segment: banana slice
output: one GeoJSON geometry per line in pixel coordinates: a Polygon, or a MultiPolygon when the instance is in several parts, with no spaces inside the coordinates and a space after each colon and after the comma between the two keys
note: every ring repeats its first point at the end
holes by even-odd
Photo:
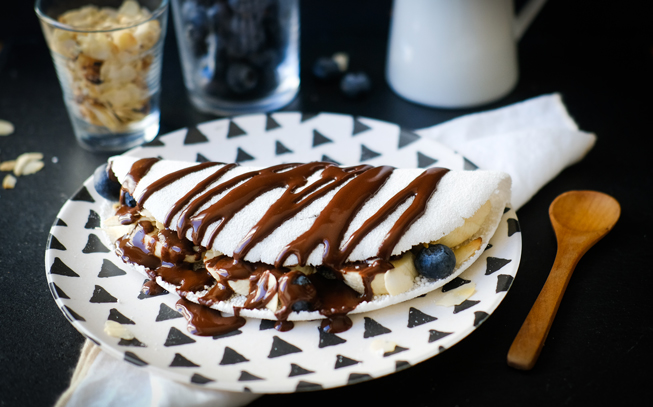
{"type": "Polygon", "coordinates": [[[437,241],[431,243],[434,244],[436,243],[445,245],[452,248],[457,246],[464,242],[472,236],[477,233],[483,223],[484,223],[485,219],[489,214],[492,208],[490,201],[489,200],[480,207],[474,215],[466,219],[464,224],[437,241]]]}
{"type": "Polygon", "coordinates": [[[456,268],[457,268],[471,257],[476,251],[480,249],[482,242],[482,238],[479,237],[469,242],[454,249],[453,251],[456,258],[456,268]]]}
{"type": "Polygon", "coordinates": [[[393,295],[397,295],[407,291],[413,287],[414,281],[418,274],[418,273],[414,265],[414,255],[409,251],[404,254],[401,258],[396,261],[391,261],[394,267],[386,272],[384,277],[385,287],[388,294],[393,295]]]}
{"type": "MultiPolygon", "coordinates": [[[[394,295],[400,294],[412,288],[417,272],[414,266],[413,259],[413,254],[409,251],[397,260],[391,261],[394,267],[384,273],[380,273],[375,276],[371,283],[371,288],[374,295],[383,295],[387,294],[394,295]]],[[[345,282],[353,289],[361,294],[365,293],[365,288],[362,275],[356,271],[348,271],[343,274],[345,282]]]]}

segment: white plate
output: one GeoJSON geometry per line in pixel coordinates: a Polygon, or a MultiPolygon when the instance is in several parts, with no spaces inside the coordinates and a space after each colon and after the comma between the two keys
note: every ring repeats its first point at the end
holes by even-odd
{"type": "MultiPolygon", "coordinates": [[[[65,203],[52,227],[45,258],[46,274],[53,296],[64,314],[79,331],[112,355],[174,380],[222,390],[279,393],[338,387],[390,374],[438,354],[466,337],[494,311],[506,294],[517,272],[521,254],[521,235],[515,211],[507,209],[490,246],[476,263],[450,284],[427,295],[379,311],[352,315],[353,328],[337,335],[321,333],[319,321],[297,322],[289,332],[277,332],[270,321],[251,319],[237,331],[221,337],[198,337],[187,333],[185,319],[173,309],[178,298],[174,293],[146,298],[139,296],[144,279],[111,253],[101,231],[97,230],[103,198],[96,194],[90,177],[75,195],[65,203]],[[475,284],[476,292],[461,305],[449,307],[435,305],[447,289],[460,283],[475,284]],[[107,319],[121,323],[135,335],[135,340],[127,341],[107,335],[103,330],[107,319]],[[396,345],[393,352],[376,351],[377,345],[396,345]]],[[[279,162],[329,160],[348,165],[364,162],[375,165],[388,164],[400,167],[441,166],[459,170],[476,168],[473,164],[444,146],[413,134],[387,122],[336,114],[273,113],[217,120],[164,135],[148,145],[126,153],[135,156],[160,156],[167,159],[203,161],[245,162],[249,165],[271,165],[279,162]]]]}

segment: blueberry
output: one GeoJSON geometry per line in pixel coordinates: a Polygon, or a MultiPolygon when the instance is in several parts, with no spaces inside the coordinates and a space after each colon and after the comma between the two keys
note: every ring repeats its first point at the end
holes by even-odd
{"type": "Polygon", "coordinates": [[[321,80],[327,80],[334,79],[340,76],[342,72],[334,59],[327,57],[320,57],[314,63],[312,72],[315,77],[321,80]]]}
{"type": "Polygon", "coordinates": [[[423,249],[415,256],[414,263],[418,273],[426,277],[438,280],[446,278],[450,276],[456,264],[456,259],[452,250],[447,246],[440,244],[435,244],[423,249]]]}
{"type": "Polygon", "coordinates": [[[259,79],[259,75],[257,71],[246,63],[234,63],[227,68],[226,79],[228,87],[235,93],[245,93],[255,88],[259,79]]]}
{"type": "Polygon", "coordinates": [[[137,202],[129,193],[125,191],[123,197],[125,205],[126,205],[133,208],[137,206],[137,202]]]}
{"type": "Polygon", "coordinates": [[[340,88],[344,95],[349,98],[354,99],[359,98],[367,94],[371,89],[371,82],[367,74],[363,72],[358,72],[354,73],[347,73],[342,79],[340,83],[340,88]]]}
{"type": "Polygon", "coordinates": [[[303,274],[299,274],[293,281],[292,284],[300,285],[301,286],[305,286],[311,284],[311,283],[307,276],[303,274]]]}
{"type": "Polygon", "coordinates": [[[108,171],[106,163],[97,168],[94,173],[94,188],[100,195],[106,199],[113,201],[117,201],[119,200],[121,184],[114,178],[110,177],[108,171]]]}
{"type": "Polygon", "coordinates": [[[311,307],[309,302],[307,301],[302,300],[295,302],[292,306],[292,310],[297,312],[302,311],[310,311],[311,307]]]}
{"type": "Polygon", "coordinates": [[[181,13],[186,24],[186,33],[193,51],[196,56],[204,55],[207,51],[206,37],[207,37],[209,30],[209,22],[205,7],[190,1],[183,3],[181,13]]]}

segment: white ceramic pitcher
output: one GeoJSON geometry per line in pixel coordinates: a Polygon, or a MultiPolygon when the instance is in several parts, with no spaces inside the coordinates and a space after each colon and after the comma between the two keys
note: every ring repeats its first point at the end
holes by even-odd
{"type": "Polygon", "coordinates": [[[514,15],[513,0],[395,0],[390,31],[386,76],[388,83],[397,94],[411,101],[432,107],[455,108],[471,107],[491,102],[504,96],[515,87],[518,77],[516,43],[547,0],[531,0],[526,3],[518,16],[514,15]]]}

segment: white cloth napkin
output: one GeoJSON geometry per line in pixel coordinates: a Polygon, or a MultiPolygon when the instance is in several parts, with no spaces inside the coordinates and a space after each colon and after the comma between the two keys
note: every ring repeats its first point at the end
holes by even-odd
{"type": "MultiPolygon", "coordinates": [[[[593,134],[582,132],[567,112],[558,93],[542,96],[496,110],[464,116],[445,123],[416,131],[419,135],[436,140],[463,155],[480,168],[506,171],[513,177],[513,207],[517,209],[527,202],[538,190],[566,167],[582,159],[593,146],[596,138],[593,134]]],[[[87,340],[68,390],[61,397],[55,407],[131,406],[172,407],[244,406],[257,398],[257,394],[208,390],[182,384],[157,376],[101,352],[99,347],[87,340]]]]}
{"type": "Polygon", "coordinates": [[[538,97],[495,110],[462,116],[445,123],[416,131],[419,135],[436,140],[461,154],[482,169],[500,170],[509,173],[512,178],[512,205],[517,210],[531,199],[539,189],[560,173],[563,169],[581,160],[594,145],[597,136],[579,130],[577,125],[569,115],[558,93],[538,97]]]}

